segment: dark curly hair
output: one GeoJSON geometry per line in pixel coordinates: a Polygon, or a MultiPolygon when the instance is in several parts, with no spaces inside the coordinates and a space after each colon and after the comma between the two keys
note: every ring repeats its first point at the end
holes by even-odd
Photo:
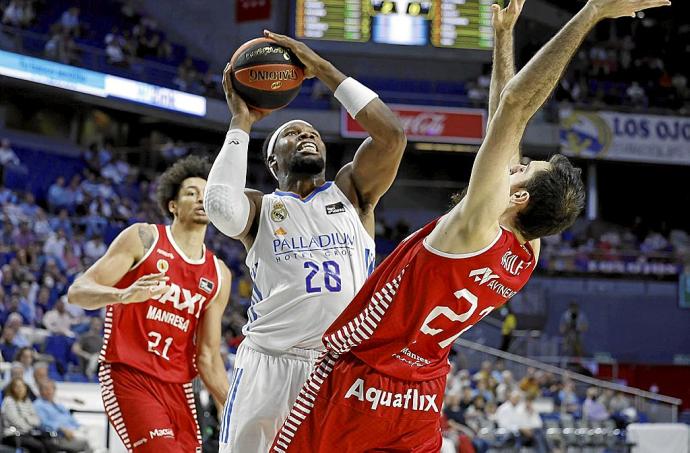
{"type": "Polygon", "coordinates": [[[179,160],[165,171],[158,179],[158,185],[156,193],[156,199],[161,212],[173,220],[174,216],[168,209],[169,202],[177,199],[183,181],[189,178],[196,177],[207,179],[209,173],[211,168],[211,163],[205,158],[199,156],[191,155],[179,160]]]}

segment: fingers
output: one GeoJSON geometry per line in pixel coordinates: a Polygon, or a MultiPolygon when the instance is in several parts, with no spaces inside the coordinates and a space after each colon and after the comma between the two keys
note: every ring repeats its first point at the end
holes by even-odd
{"type": "Polygon", "coordinates": [[[160,273],[154,274],[148,274],[141,277],[136,281],[139,282],[153,282],[166,281],[170,278],[166,276],[165,273],[161,272],[160,273]]]}
{"type": "Polygon", "coordinates": [[[273,40],[280,45],[288,48],[294,52],[298,50],[297,47],[300,42],[293,39],[285,35],[274,33],[268,30],[264,30],[264,36],[273,40]]]}
{"type": "Polygon", "coordinates": [[[161,285],[157,287],[153,287],[149,289],[149,293],[151,298],[154,298],[158,296],[162,296],[164,294],[168,291],[168,286],[166,285],[161,285]]]}
{"type": "Polygon", "coordinates": [[[659,7],[670,6],[672,1],[666,0],[638,0],[633,2],[635,10],[638,11],[646,9],[654,8],[659,7]]]}

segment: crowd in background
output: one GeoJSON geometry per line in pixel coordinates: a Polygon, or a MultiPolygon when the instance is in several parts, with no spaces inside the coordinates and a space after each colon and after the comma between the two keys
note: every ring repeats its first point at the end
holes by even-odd
{"type": "MultiPolygon", "coordinates": [[[[608,23],[599,26],[573,60],[555,95],[556,100],[595,107],[618,106],[638,109],[659,108],[687,112],[690,108],[690,89],[687,78],[690,68],[685,60],[671,57],[687,53],[690,28],[681,18],[642,16],[639,20],[608,23]]],[[[217,98],[223,98],[220,73],[210,69],[209,63],[190,58],[183,46],[171,43],[155,19],[143,13],[133,0],[108,0],[117,16],[112,18],[112,27],[90,23],[81,9],[66,2],[64,11],[48,30],[43,54],[51,59],[73,65],[89,65],[89,60],[81,58],[82,43],[100,48],[110,66],[127,70],[141,61],[167,66],[170,76],[166,83],[180,90],[217,98]]],[[[45,0],[6,0],[0,4],[3,25],[32,30],[46,7],[45,0]]],[[[548,37],[551,31],[538,29],[538,25],[525,19],[527,41],[518,38],[518,59],[521,66],[544,44],[540,37],[548,37]]],[[[458,95],[466,96],[467,105],[484,107],[488,101],[489,69],[482,76],[458,86],[458,95]]],[[[81,6],[86,9],[96,7],[87,2],[81,6]]],[[[320,90],[312,94],[320,97],[320,90]]],[[[317,83],[314,90],[321,88],[317,83]]]]}
{"type": "Polygon", "coordinates": [[[501,360],[482,362],[481,368],[473,372],[456,363],[463,360],[457,355],[457,360],[452,362],[447,384],[443,412],[446,423],[445,436],[456,448],[468,436],[477,453],[486,452],[489,447],[512,445],[517,448],[528,445],[540,453],[550,451],[554,446],[546,436],[545,419],[581,419],[591,423],[607,423],[621,428],[645,415],[636,411],[630,398],[621,392],[593,387],[585,388],[578,387],[572,379],[530,368],[521,375],[515,375],[505,368],[505,363],[501,360]]]}

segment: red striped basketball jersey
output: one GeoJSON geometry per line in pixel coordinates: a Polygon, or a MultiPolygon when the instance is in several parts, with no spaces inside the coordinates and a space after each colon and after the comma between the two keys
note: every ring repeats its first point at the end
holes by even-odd
{"type": "Polygon", "coordinates": [[[503,227],[490,245],[475,253],[452,255],[435,250],[428,243],[427,238],[437,223],[436,219],[407,239],[377,268],[347,308],[325,333],[323,340],[328,349],[337,353],[351,352],[362,361],[379,372],[401,379],[416,381],[430,380],[447,374],[449,367],[447,358],[453,341],[477,322],[504,303],[526,284],[535,266],[534,254],[529,244],[522,245],[513,233],[503,227]]]}
{"type": "Polygon", "coordinates": [[[169,278],[166,284],[170,288],[162,296],[139,303],[107,305],[104,340],[100,361],[108,363],[123,363],[166,382],[175,383],[187,383],[196,376],[196,329],[205,309],[213,300],[221,285],[220,265],[214,254],[204,248],[204,257],[196,260],[187,258],[175,242],[169,226],[157,225],[158,238],[146,254],[115,286],[122,289],[126,288],[142,276],[164,272],[169,278]]]}

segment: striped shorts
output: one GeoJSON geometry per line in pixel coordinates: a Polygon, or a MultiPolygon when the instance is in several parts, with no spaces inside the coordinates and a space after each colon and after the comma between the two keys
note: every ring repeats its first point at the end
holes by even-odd
{"type": "Polygon", "coordinates": [[[201,452],[201,436],[198,424],[192,384],[167,383],[129,366],[117,363],[102,363],[99,373],[102,397],[108,419],[129,452],[140,453],[159,453],[163,451],[167,453],[180,453],[201,452]]]}

